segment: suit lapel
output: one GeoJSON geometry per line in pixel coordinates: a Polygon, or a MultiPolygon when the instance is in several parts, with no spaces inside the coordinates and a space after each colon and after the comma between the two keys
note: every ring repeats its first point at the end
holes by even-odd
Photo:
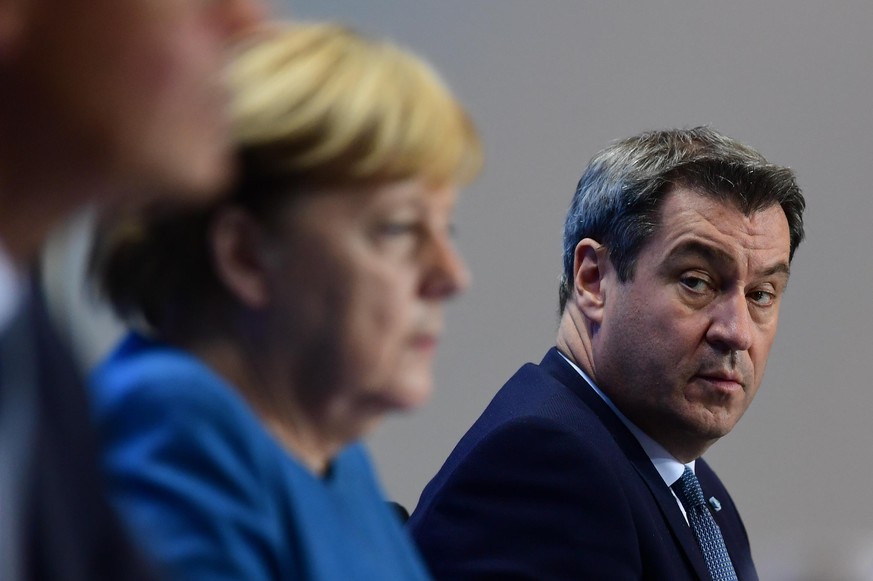
{"type": "Polygon", "coordinates": [[[691,530],[682,514],[672,493],[633,434],[626,427],[619,418],[575,369],[567,363],[556,348],[552,348],[542,361],[541,367],[575,394],[595,413],[614,439],[647,487],[674,539],[695,571],[701,579],[711,579],[701,552],[691,530]]]}
{"type": "MultiPolygon", "coordinates": [[[[17,467],[18,481],[25,487],[18,496],[18,515],[24,520],[6,535],[14,542],[18,558],[15,574],[3,575],[11,569],[0,562],[0,579],[54,579],[68,581],[83,581],[95,579],[115,579],[140,580],[149,578],[149,567],[143,564],[106,500],[86,395],[68,346],[59,339],[50,319],[44,297],[37,280],[32,280],[30,289],[15,322],[0,339],[4,376],[0,390],[5,405],[11,389],[27,396],[27,406],[15,409],[16,414],[27,417],[29,438],[23,442],[26,464],[17,467]],[[15,380],[8,374],[13,368],[15,380]]],[[[0,541],[0,553],[7,548],[0,541]]]]}
{"type": "Polygon", "coordinates": [[[25,511],[29,484],[26,477],[32,453],[34,436],[36,411],[36,364],[34,359],[35,333],[28,303],[25,300],[7,327],[0,334],[0,467],[0,503],[4,508],[0,513],[0,528],[3,532],[0,536],[0,579],[16,579],[24,577],[24,541],[27,518],[25,511]]]}

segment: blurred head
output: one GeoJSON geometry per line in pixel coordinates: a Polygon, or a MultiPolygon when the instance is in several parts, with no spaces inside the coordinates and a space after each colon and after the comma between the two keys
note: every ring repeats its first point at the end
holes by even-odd
{"type": "Polygon", "coordinates": [[[734,427],[757,393],[777,328],[779,308],[788,282],[791,258],[803,235],[804,200],[791,170],[768,163],[759,153],[705,127],[690,130],[647,133],[615,144],[595,156],[582,178],[567,219],[565,233],[565,272],[561,295],[562,318],[559,341],[627,417],[683,462],[691,461],[734,427]]]}
{"type": "Polygon", "coordinates": [[[88,0],[0,0],[0,168],[4,189],[20,192],[21,203],[38,205],[32,200],[39,196],[40,219],[57,218],[87,199],[173,190],[173,194],[213,192],[229,177],[229,136],[220,74],[229,39],[258,20],[261,0],[88,0]]]}
{"type": "Polygon", "coordinates": [[[142,318],[157,335],[190,343],[215,332],[216,321],[226,314],[224,333],[247,333],[260,358],[272,353],[293,387],[274,385],[252,399],[265,399],[259,409],[268,416],[303,407],[311,410],[327,428],[346,432],[344,438],[357,437],[368,421],[388,409],[412,407],[424,400],[431,390],[433,353],[442,330],[442,303],[466,286],[467,272],[452,242],[452,216],[458,188],[474,177],[481,162],[479,141],[469,118],[430,67],[407,52],[384,42],[366,39],[345,28],[328,25],[271,28],[242,50],[229,69],[234,129],[242,172],[235,188],[218,202],[187,208],[157,203],[115,222],[105,233],[94,257],[103,288],[122,315],[142,318]]]}

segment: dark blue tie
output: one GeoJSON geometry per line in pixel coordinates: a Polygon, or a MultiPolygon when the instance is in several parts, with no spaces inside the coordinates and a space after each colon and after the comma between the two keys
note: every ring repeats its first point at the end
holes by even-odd
{"type": "Polygon", "coordinates": [[[720,530],[705,502],[703,492],[696,476],[692,470],[686,466],[683,475],[671,487],[685,508],[689,523],[697,540],[713,581],[738,581],[720,530]]]}

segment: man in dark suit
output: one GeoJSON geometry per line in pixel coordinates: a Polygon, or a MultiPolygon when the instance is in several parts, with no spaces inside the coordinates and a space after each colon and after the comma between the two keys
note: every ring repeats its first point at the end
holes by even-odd
{"type": "Polygon", "coordinates": [[[409,525],[436,579],[652,579],[676,581],[698,579],[757,579],[744,526],[729,494],[700,455],[735,426],[757,392],[775,333],[780,303],[788,280],[790,260],[803,235],[804,200],[791,170],[768,163],[759,153],[708,128],[648,132],[613,144],[593,157],[579,183],[566,220],[564,236],[564,271],[560,292],[561,317],[556,345],[538,365],[526,364],[501,389],[423,492],[409,525]]]}
{"type": "Polygon", "coordinates": [[[262,10],[257,0],[0,0],[0,580],[26,579],[140,579],[148,574],[127,542],[103,496],[85,397],[68,351],[52,329],[38,285],[29,280],[30,267],[48,230],[86,202],[102,203],[156,194],[214,195],[230,176],[230,148],[225,126],[220,71],[228,38],[254,23],[262,10]]]}

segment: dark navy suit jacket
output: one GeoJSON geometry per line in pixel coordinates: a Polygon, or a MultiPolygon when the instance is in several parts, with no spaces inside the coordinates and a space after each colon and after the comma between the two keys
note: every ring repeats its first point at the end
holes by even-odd
{"type": "Polygon", "coordinates": [[[14,544],[22,562],[10,581],[26,580],[87,581],[105,580],[140,581],[152,578],[151,572],[132,545],[106,499],[86,396],[79,372],[69,351],[55,333],[38,282],[34,281],[21,309],[0,337],[0,401],[5,405],[23,400],[32,402],[18,410],[4,410],[7,418],[26,412],[29,435],[26,440],[26,460],[9,475],[20,482],[21,497],[15,501],[22,513],[16,530],[4,530],[7,539],[14,544]]]}
{"type": "MultiPolygon", "coordinates": [[[[653,579],[674,581],[709,579],[703,557],[671,491],[629,429],[554,348],[539,365],[525,364],[504,386],[452,452],[446,463],[425,489],[408,525],[436,579],[625,580],[653,579]]],[[[757,580],[746,532],[730,495],[703,459],[696,462],[696,471],[706,498],[714,497],[720,501],[721,511],[713,511],[741,581],[757,580]]]]}

